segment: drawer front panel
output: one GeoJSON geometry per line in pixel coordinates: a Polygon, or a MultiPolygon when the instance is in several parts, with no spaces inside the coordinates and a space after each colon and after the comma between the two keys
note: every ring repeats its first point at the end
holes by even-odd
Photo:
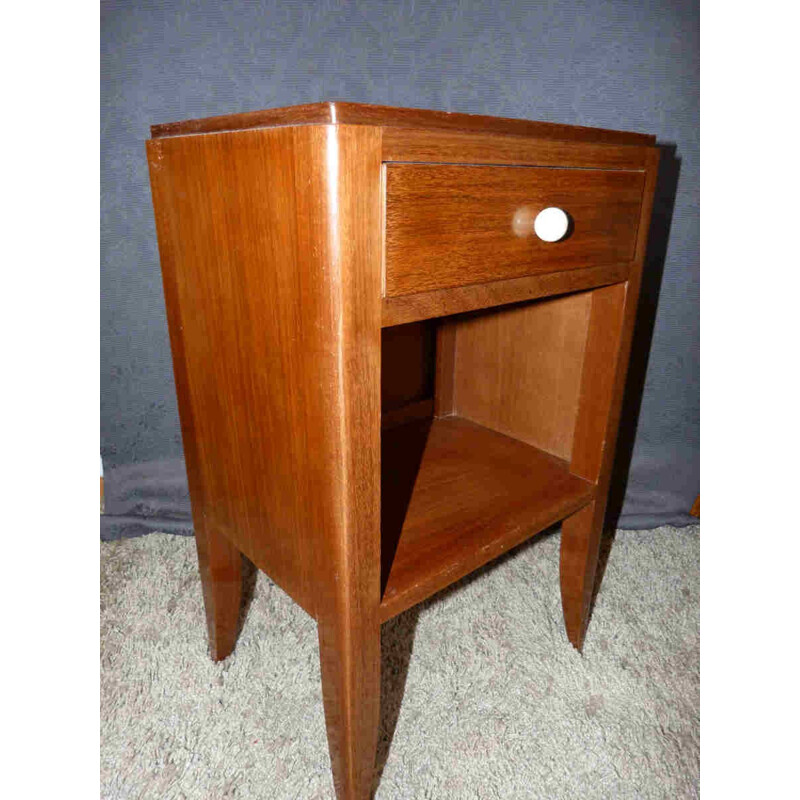
{"type": "Polygon", "coordinates": [[[561,271],[629,261],[633,258],[637,234],[645,175],[642,171],[592,169],[388,163],[385,168],[385,296],[390,297],[513,278],[538,273],[561,271]],[[533,230],[533,222],[539,211],[554,205],[568,214],[571,225],[564,239],[556,242],[541,241],[533,230]]]}

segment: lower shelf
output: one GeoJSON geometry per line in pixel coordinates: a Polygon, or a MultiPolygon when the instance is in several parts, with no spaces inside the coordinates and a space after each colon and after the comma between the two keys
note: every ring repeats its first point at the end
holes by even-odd
{"type": "Polygon", "coordinates": [[[567,463],[536,448],[458,417],[418,421],[382,432],[382,583],[381,620],[389,619],[440,590],[538,532],[573,513],[592,499],[594,486],[570,473],[567,463]]]}

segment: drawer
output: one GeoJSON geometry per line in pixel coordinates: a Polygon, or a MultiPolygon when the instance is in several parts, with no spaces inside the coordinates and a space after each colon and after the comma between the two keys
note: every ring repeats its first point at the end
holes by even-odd
{"type": "Polygon", "coordinates": [[[634,255],[645,177],[644,171],[537,167],[389,163],[385,165],[385,219],[384,292],[390,297],[531,275],[631,261],[634,255]],[[566,235],[557,242],[544,242],[534,231],[534,219],[542,209],[555,206],[566,212],[570,223],[566,235]]]}

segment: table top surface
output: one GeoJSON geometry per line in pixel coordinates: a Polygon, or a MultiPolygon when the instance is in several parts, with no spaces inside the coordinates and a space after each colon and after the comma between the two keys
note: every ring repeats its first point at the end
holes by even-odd
{"type": "Polygon", "coordinates": [[[410,128],[522,136],[535,138],[626,145],[654,145],[656,136],[646,134],[534,121],[449,112],[334,101],[316,103],[160,124],[151,126],[152,138],[238,131],[255,128],[318,124],[344,124],[410,128]]]}

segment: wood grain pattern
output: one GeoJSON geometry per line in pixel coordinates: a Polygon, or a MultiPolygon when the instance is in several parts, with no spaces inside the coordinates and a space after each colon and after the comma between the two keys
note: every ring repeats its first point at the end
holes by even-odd
{"type": "Polygon", "coordinates": [[[589,502],[593,493],[592,485],[570,474],[567,463],[520,442],[455,416],[391,430],[383,439],[383,492],[385,505],[382,535],[385,549],[394,553],[390,563],[381,605],[381,617],[384,621],[426,598],[589,502]],[[399,513],[407,505],[404,516],[399,513]]]}
{"type": "Polygon", "coordinates": [[[453,315],[465,312],[577,291],[581,291],[624,281],[629,274],[630,265],[626,263],[585,269],[571,269],[564,272],[545,273],[483,284],[476,284],[382,299],[382,324],[386,326],[397,325],[413,321],[453,315]]]}
{"type": "Polygon", "coordinates": [[[613,464],[618,426],[626,380],[631,343],[636,315],[659,160],[659,150],[653,149],[650,153],[634,260],[628,280],[623,284],[607,287],[593,293],[593,305],[584,366],[584,381],[578,415],[571,469],[597,483],[599,488],[598,496],[604,504],[613,464]]]}
{"type": "Polygon", "coordinates": [[[518,277],[534,273],[560,271],[629,261],[633,256],[645,174],[631,171],[526,168],[519,167],[389,164],[386,169],[385,290],[388,297],[518,277]],[[563,241],[545,243],[534,234],[524,237],[515,235],[511,224],[517,209],[530,206],[534,215],[547,206],[557,206],[569,213],[574,229],[563,241]]]}
{"type": "Polygon", "coordinates": [[[570,460],[576,420],[591,300],[591,293],[580,293],[470,316],[456,324],[457,354],[455,365],[455,414],[529,444],[565,460],[570,460]]]}
{"type": "Polygon", "coordinates": [[[659,156],[649,136],[519,121],[339,103],[323,103],[155,127],[147,146],[177,392],[212,656],[223,659],[234,645],[241,597],[241,558],[244,553],[317,620],[325,716],[337,799],[364,800],[371,796],[380,694],[380,624],[562,518],[561,591],[568,637],[580,649],[586,630],[659,156]],[[562,204],[574,201],[575,228],[564,249],[529,253],[525,273],[497,224],[508,216],[508,236],[515,202],[562,204]],[[388,255],[387,291],[408,293],[383,298],[383,259],[388,255]],[[551,300],[498,308],[540,298],[551,300]]]}
{"type": "Polygon", "coordinates": [[[444,164],[499,165],[609,169],[642,170],[646,168],[649,147],[591,142],[580,142],[504,135],[499,133],[466,133],[445,131],[402,129],[387,127],[383,129],[382,158],[384,162],[444,164]]]}
{"type": "MultiPolygon", "coordinates": [[[[335,297],[337,335],[328,337],[327,346],[337,364],[337,401],[327,409],[328,421],[317,418],[314,423],[323,429],[330,423],[336,448],[334,464],[319,463],[319,469],[335,471],[337,479],[336,506],[338,524],[320,535],[312,557],[316,597],[323,699],[334,783],[339,800],[364,800],[371,792],[378,733],[380,693],[380,625],[377,600],[380,589],[380,420],[381,329],[380,325],[381,253],[380,133],[378,129],[339,125],[316,129],[325,143],[324,172],[328,215],[318,214],[312,203],[302,211],[300,219],[320,228],[299,252],[314,253],[314,244],[326,237],[328,248],[324,255],[335,297]]],[[[316,162],[308,153],[299,174],[303,185],[312,187],[317,181],[316,162]]]]}
{"type": "MultiPolygon", "coordinates": [[[[379,595],[380,289],[380,134],[377,129],[311,126],[152,140],[148,149],[179,402],[199,549],[205,532],[234,544],[318,619],[324,700],[335,783],[340,798],[364,798],[371,783],[378,719],[380,636],[377,609],[379,595]]],[[[204,574],[213,597],[217,590],[214,568],[204,574]]]]}
{"type": "Polygon", "coordinates": [[[578,650],[582,649],[589,616],[614,455],[640,287],[658,168],[659,152],[655,148],[648,154],[648,166],[634,261],[629,279],[623,284],[594,290],[583,371],[582,386],[570,470],[596,483],[596,499],[591,510],[586,510],[567,519],[562,526],[561,553],[561,594],[567,632],[571,642],[578,650]]]}
{"type": "Polygon", "coordinates": [[[653,144],[655,137],[644,134],[542,122],[438,111],[333,101],[325,101],[316,103],[155,125],[151,126],[152,138],[180,135],[209,133],[265,127],[310,124],[341,124],[488,132],[550,139],[642,145],[653,144]]]}
{"type": "Polygon", "coordinates": [[[578,651],[582,651],[591,610],[591,605],[603,528],[604,502],[596,500],[563,521],[561,528],[560,567],[560,580],[563,615],[568,639],[578,651]]]}
{"type": "MultiPolygon", "coordinates": [[[[571,472],[593,483],[598,483],[612,464],[607,451],[614,443],[608,441],[607,423],[613,402],[623,325],[627,284],[618,284],[590,292],[591,306],[574,442],[570,467],[571,472]]],[[[578,650],[582,650],[589,619],[604,520],[606,495],[599,493],[595,502],[563,522],[560,555],[560,578],[562,605],[568,638],[578,650]]]]}
{"type": "Polygon", "coordinates": [[[437,328],[436,351],[436,369],[434,415],[438,418],[455,414],[455,379],[456,337],[458,322],[450,320],[440,320],[437,328]]]}
{"type": "MultiPolygon", "coordinates": [[[[329,472],[313,465],[311,454],[298,446],[291,433],[324,412],[324,395],[333,404],[336,363],[313,358],[336,324],[328,285],[314,281],[312,265],[304,272],[298,259],[300,189],[293,168],[308,137],[290,129],[148,141],[149,159],[179,405],[195,523],[224,535],[310,613],[314,614],[305,537],[301,531],[330,527],[332,511],[320,506],[319,497],[334,494],[329,472]],[[290,395],[290,384],[306,382],[316,390],[295,400],[290,395]],[[301,324],[309,315],[321,321],[318,328],[310,330],[301,324]],[[296,487],[293,472],[307,476],[306,484],[296,487]],[[252,447],[254,441],[270,442],[269,448],[252,447]],[[308,339],[318,329],[318,344],[308,339]]],[[[330,440],[318,427],[311,432],[323,460],[333,461],[330,440]]],[[[324,153],[314,153],[317,163],[324,153]]]]}
{"type": "Polygon", "coordinates": [[[572,453],[571,470],[576,474],[594,483],[600,478],[607,441],[606,423],[612,402],[615,379],[615,365],[617,361],[622,333],[623,314],[626,297],[626,284],[618,284],[589,292],[591,305],[580,391],[580,412],[577,418],[575,434],[575,446],[572,453]]]}
{"type": "Polygon", "coordinates": [[[206,617],[210,653],[214,661],[222,661],[232,652],[236,642],[242,598],[242,553],[219,532],[205,525],[202,520],[195,520],[195,537],[206,617]]]}

